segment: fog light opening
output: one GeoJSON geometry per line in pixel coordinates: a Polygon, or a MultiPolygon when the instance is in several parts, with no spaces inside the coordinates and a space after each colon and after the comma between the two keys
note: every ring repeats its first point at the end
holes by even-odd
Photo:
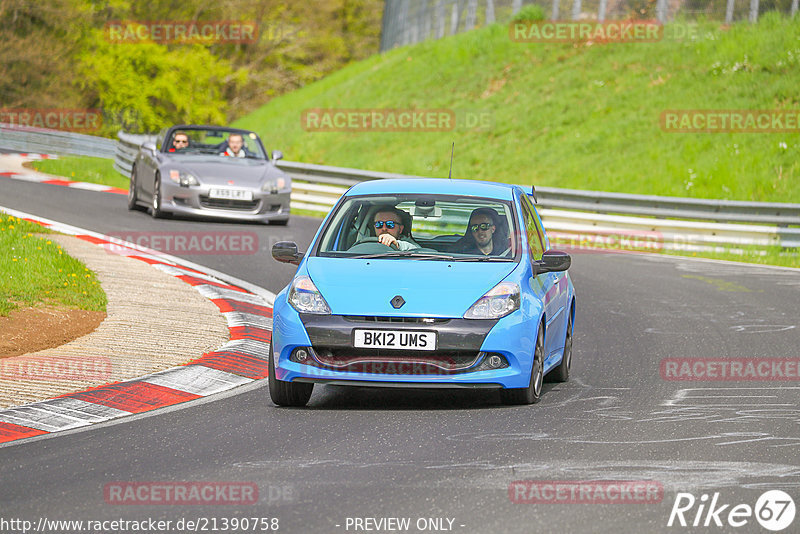
{"type": "Polygon", "coordinates": [[[501,357],[497,355],[491,355],[488,359],[488,364],[490,368],[495,369],[499,368],[503,365],[503,361],[501,357]]]}
{"type": "Polygon", "coordinates": [[[308,350],[303,347],[299,347],[293,351],[292,355],[291,360],[300,363],[304,363],[308,360],[309,356],[308,350]]]}

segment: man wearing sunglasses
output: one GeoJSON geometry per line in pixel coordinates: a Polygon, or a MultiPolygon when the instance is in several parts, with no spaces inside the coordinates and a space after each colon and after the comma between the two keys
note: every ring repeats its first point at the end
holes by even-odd
{"type": "Polygon", "coordinates": [[[498,215],[496,211],[490,208],[477,208],[471,214],[465,237],[467,245],[463,253],[479,255],[501,255],[508,247],[499,240],[494,239],[498,224],[498,215]]]}
{"type": "Polygon", "coordinates": [[[173,138],[173,147],[169,149],[169,152],[175,152],[176,150],[188,148],[189,144],[189,139],[187,134],[183,133],[176,133],[173,138]]]}
{"type": "Polygon", "coordinates": [[[419,248],[419,245],[415,243],[403,235],[404,229],[402,222],[402,213],[400,209],[393,208],[383,208],[374,215],[373,221],[375,232],[379,242],[392,248],[403,251],[419,248]]]}

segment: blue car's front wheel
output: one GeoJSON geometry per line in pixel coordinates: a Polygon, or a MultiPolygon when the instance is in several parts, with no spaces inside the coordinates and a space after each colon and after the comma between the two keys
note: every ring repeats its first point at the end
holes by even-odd
{"type": "Polygon", "coordinates": [[[532,366],[529,386],[526,388],[508,388],[500,390],[502,402],[508,405],[512,405],[533,404],[538,403],[541,398],[544,374],[544,330],[541,324],[538,330],[537,339],[532,366]]]}
{"type": "Polygon", "coordinates": [[[573,323],[571,314],[570,314],[567,325],[564,350],[561,363],[547,375],[548,381],[559,382],[567,382],[569,378],[572,355],[573,331],[573,323]]]}
{"type": "Polygon", "coordinates": [[[309,400],[313,390],[314,383],[307,383],[289,382],[278,380],[275,375],[275,365],[272,347],[270,342],[268,349],[269,357],[269,392],[272,402],[279,406],[290,406],[301,407],[306,405],[309,400]]]}

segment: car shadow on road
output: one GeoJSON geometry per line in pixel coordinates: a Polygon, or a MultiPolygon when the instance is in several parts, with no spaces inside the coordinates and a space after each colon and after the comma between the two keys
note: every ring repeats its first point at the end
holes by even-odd
{"type": "MultiPolygon", "coordinates": [[[[317,385],[306,409],[311,410],[456,410],[472,409],[513,408],[515,406],[505,406],[501,403],[499,389],[467,388],[440,389],[369,387],[329,385],[325,386],[317,385]]],[[[543,397],[542,402],[546,402],[546,394],[555,385],[545,383],[542,392],[543,397]]]]}

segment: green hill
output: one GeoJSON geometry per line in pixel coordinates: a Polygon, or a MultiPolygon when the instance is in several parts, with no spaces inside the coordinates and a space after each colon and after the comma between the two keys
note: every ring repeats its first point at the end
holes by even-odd
{"type": "Polygon", "coordinates": [[[679,133],[662,131],[660,116],[666,110],[709,109],[800,110],[800,16],[792,20],[770,12],[754,25],[739,23],[728,28],[709,22],[689,29],[694,38],[676,38],[682,27],[669,25],[661,42],[551,44],[512,42],[507,25],[497,24],[470,32],[391,51],[348,66],[318,82],[276,98],[253,113],[239,119],[235,125],[258,131],[270,149],[282,149],[288,160],[437,177],[447,177],[451,141],[456,141],[453,177],[483,179],[546,186],[666,195],[766,201],[800,202],[800,134],[794,133],[679,133]],[[467,116],[490,119],[484,127],[470,128],[461,124],[451,131],[386,132],[374,131],[323,132],[306,131],[301,124],[303,111],[318,108],[357,109],[394,108],[449,110],[460,120],[467,116]]]}

